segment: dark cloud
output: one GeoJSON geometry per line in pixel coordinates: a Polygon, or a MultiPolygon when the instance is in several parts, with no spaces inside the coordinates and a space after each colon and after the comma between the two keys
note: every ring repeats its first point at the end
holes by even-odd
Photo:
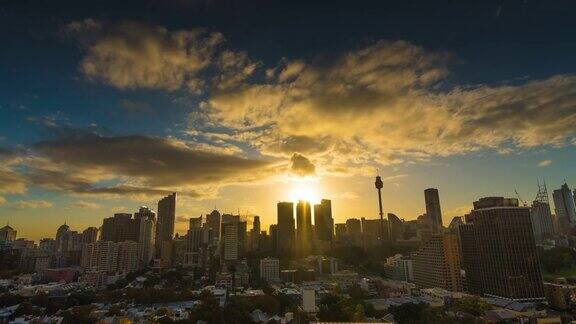
{"type": "Polygon", "coordinates": [[[141,136],[105,137],[94,135],[80,136],[82,137],[60,139],[41,142],[33,146],[34,150],[54,163],[62,164],[68,167],[86,170],[99,170],[121,176],[132,177],[139,179],[147,186],[156,187],[195,185],[228,181],[238,180],[265,170],[270,164],[264,161],[191,149],[185,143],[175,140],[141,136]]]}
{"type": "MultiPolygon", "coordinates": [[[[30,169],[25,174],[27,181],[32,184],[51,190],[58,190],[70,192],[78,194],[92,195],[125,196],[139,197],[146,196],[161,196],[169,194],[174,191],[168,190],[126,185],[106,186],[97,186],[90,179],[75,177],[66,172],[37,169],[30,169]]],[[[189,189],[179,193],[187,196],[196,198],[202,196],[195,191],[189,189]]]]}
{"type": "Polygon", "coordinates": [[[291,159],[292,164],[291,167],[291,171],[295,174],[302,176],[313,175],[315,172],[315,166],[309,159],[302,155],[297,153],[294,153],[291,159]]]}

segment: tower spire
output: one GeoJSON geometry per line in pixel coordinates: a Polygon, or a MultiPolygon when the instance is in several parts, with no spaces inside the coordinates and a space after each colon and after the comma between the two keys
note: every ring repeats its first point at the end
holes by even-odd
{"type": "Polygon", "coordinates": [[[383,246],[384,238],[384,233],[383,214],[382,201],[381,194],[381,190],[383,187],[383,183],[381,177],[380,177],[378,169],[377,170],[377,174],[375,182],[375,186],[378,192],[379,215],[380,217],[380,242],[383,246]]]}

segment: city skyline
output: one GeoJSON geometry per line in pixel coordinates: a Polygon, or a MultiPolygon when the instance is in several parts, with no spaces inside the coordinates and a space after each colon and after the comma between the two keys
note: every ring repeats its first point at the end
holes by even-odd
{"type": "Polygon", "coordinates": [[[159,198],[178,191],[175,232],[186,233],[187,219],[207,213],[216,205],[220,211],[258,215],[264,227],[274,222],[277,201],[291,201],[303,187],[306,195],[332,200],[335,223],[351,218],[377,218],[379,211],[369,184],[378,169],[383,180],[383,211],[411,221],[425,212],[421,192],[429,186],[441,190],[443,224],[471,209],[471,202],[481,196],[515,196],[516,190],[525,201],[532,201],[538,192],[537,181],[545,178],[551,193],[565,182],[576,187],[574,119],[576,115],[575,89],[576,47],[570,41],[574,3],[561,3],[552,8],[540,2],[476,2],[352,3],[338,2],[331,5],[294,2],[274,5],[261,1],[200,1],[172,1],[143,5],[135,1],[121,7],[116,3],[79,5],[65,0],[52,5],[10,2],[3,8],[0,34],[5,41],[0,72],[0,224],[13,223],[26,237],[39,239],[65,222],[76,228],[91,227],[117,212],[131,212],[143,205],[154,206],[159,198]]]}

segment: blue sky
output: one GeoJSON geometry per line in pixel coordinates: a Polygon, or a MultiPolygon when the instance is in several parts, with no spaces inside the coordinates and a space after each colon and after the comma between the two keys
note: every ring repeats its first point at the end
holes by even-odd
{"type": "MultiPolygon", "coordinates": [[[[10,1],[0,10],[0,149],[0,221],[13,223],[21,235],[36,239],[53,233],[63,220],[77,228],[96,225],[116,211],[132,211],[142,204],[153,205],[165,192],[180,191],[179,214],[182,219],[209,212],[213,208],[261,215],[265,225],[275,222],[275,201],[289,199],[294,191],[312,187],[316,196],[333,198],[337,222],[350,217],[377,217],[371,180],[377,167],[385,179],[385,210],[408,220],[417,217],[424,209],[422,189],[439,187],[446,225],[451,217],[463,213],[473,200],[485,195],[513,195],[517,189],[526,201],[534,198],[537,178],[545,178],[550,191],[565,181],[574,182],[576,99],[576,36],[572,13],[576,7],[571,1],[289,1],[180,0],[176,1],[122,2],[10,1]]],[[[185,221],[176,227],[184,231],[185,221]]]]}

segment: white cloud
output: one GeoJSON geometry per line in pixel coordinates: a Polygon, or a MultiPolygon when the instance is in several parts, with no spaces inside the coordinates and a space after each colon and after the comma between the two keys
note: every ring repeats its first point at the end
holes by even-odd
{"type": "Polygon", "coordinates": [[[540,161],[537,165],[539,167],[546,167],[551,165],[552,164],[552,160],[547,159],[547,160],[540,161]]]}
{"type": "Polygon", "coordinates": [[[44,200],[19,200],[21,201],[14,202],[10,204],[10,207],[14,209],[37,209],[50,208],[54,206],[51,202],[44,200]]]}

